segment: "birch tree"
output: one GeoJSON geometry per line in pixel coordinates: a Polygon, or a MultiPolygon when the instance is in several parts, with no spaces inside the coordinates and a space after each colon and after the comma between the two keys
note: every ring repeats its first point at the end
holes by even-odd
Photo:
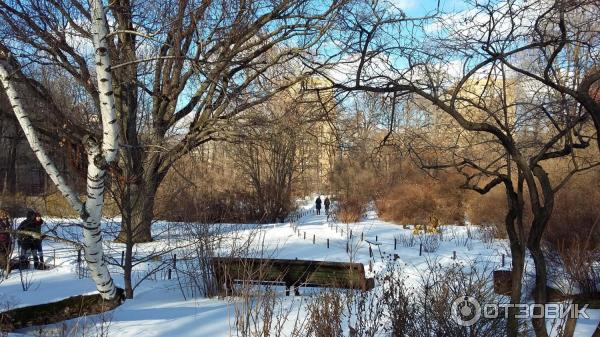
{"type": "Polygon", "coordinates": [[[105,300],[113,300],[117,298],[118,293],[104,259],[101,228],[101,221],[104,198],[106,171],[113,164],[117,158],[119,131],[116,125],[116,116],[109,57],[106,39],[108,34],[106,18],[101,0],[94,0],[92,8],[92,25],[93,43],[95,50],[96,73],[100,104],[100,111],[102,119],[102,139],[98,140],[94,135],[86,135],[82,140],[88,156],[87,179],[87,198],[83,201],[61,174],[52,160],[46,152],[31,122],[22,97],[19,94],[17,71],[18,63],[5,53],[0,54],[0,80],[8,97],[13,110],[29,144],[44,169],[54,183],[83,221],[83,243],[85,258],[98,291],[105,300]]]}
{"type": "MultiPolygon", "coordinates": [[[[151,225],[157,189],[175,162],[202,144],[231,136],[231,123],[253,107],[260,105],[286,89],[297,84],[315,72],[300,65],[302,59],[312,57],[322,44],[323,37],[347,1],[286,0],[266,1],[199,0],[169,1],[153,0],[137,3],[126,0],[110,1],[107,9],[111,29],[105,42],[113,63],[112,70],[117,116],[116,124],[120,131],[123,146],[119,149],[120,187],[114,189],[122,212],[122,230],[118,239],[128,243],[152,241],[151,225]],[[275,81],[271,74],[278,74],[275,81]]],[[[90,31],[88,1],[0,0],[0,25],[6,28],[0,32],[0,43],[8,46],[19,61],[44,66],[51,65],[67,77],[98,106],[102,105],[99,90],[92,79],[91,61],[84,45],[94,38],[90,31]]]]}

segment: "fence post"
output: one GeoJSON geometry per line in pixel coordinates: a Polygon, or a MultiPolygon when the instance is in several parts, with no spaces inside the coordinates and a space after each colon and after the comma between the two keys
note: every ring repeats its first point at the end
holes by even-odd
{"type": "Polygon", "coordinates": [[[121,262],[120,264],[122,268],[124,265],[124,259],[125,253],[126,252],[122,251],[121,258],[121,262]]]}
{"type": "Polygon", "coordinates": [[[304,232],[303,239],[306,239],[306,232],[304,232]]]}
{"type": "Polygon", "coordinates": [[[422,243],[420,243],[419,250],[419,256],[422,256],[422,243]]]}
{"type": "Polygon", "coordinates": [[[53,249],[53,267],[56,267],[56,249],[53,249]]]}
{"type": "Polygon", "coordinates": [[[81,247],[78,251],[77,260],[77,265],[78,275],[80,278],[83,277],[81,269],[82,257],[81,258],[82,253],[81,252],[81,247]]]}
{"type": "Polygon", "coordinates": [[[173,269],[176,269],[177,258],[176,254],[173,254],[173,269]]]}
{"type": "Polygon", "coordinates": [[[397,250],[397,238],[394,238],[394,250],[397,250]]]}
{"type": "Polygon", "coordinates": [[[350,239],[352,239],[353,233],[351,229],[350,231],[350,235],[349,233],[350,239]]]}
{"type": "Polygon", "coordinates": [[[349,243],[347,240],[346,245],[346,253],[349,253],[349,243]]]}
{"type": "Polygon", "coordinates": [[[364,239],[364,232],[361,232],[361,241],[365,240],[364,239]]]}
{"type": "Polygon", "coordinates": [[[456,251],[453,251],[453,254],[452,259],[455,260],[456,260],[456,251]]]}
{"type": "Polygon", "coordinates": [[[316,240],[316,236],[314,233],[313,235],[313,243],[314,245],[316,240]]]}
{"type": "Polygon", "coordinates": [[[169,267],[168,272],[168,280],[171,280],[172,275],[172,271],[169,267]]]}
{"type": "Polygon", "coordinates": [[[502,267],[506,266],[505,265],[505,256],[506,255],[502,254],[502,267]]]}
{"type": "Polygon", "coordinates": [[[371,245],[369,245],[369,256],[372,257],[373,257],[373,254],[371,245]]]}
{"type": "Polygon", "coordinates": [[[375,242],[378,242],[378,237],[376,234],[375,242]]]}
{"type": "Polygon", "coordinates": [[[372,260],[369,260],[369,271],[372,272],[373,271],[372,260]]]}
{"type": "Polygon", "coordinates": [[[329,239],[328,237],[327,239],[327,248],[329,249],[330,244],[329,239]]]}

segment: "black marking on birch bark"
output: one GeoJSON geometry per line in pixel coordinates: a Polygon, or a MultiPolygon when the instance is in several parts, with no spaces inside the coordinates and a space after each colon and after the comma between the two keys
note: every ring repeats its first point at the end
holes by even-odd
{"type": "MultiPolygon", "coordinates": [[[[95,183],[96,183],[101,180],[98,178],[96,178],[93,176],[88,175],[87,177],[88,181],[91,181],[95,183]]],[[[90,186],[90,183],[88,182],[88,186],[90,186]]]]}
{"type": "Polygon", "coordinates": [[[114,119],[112,120],[107,123],[112,124],[116,123],[116,119],[114,119]]]}
{"type": "Polygon", "coordinates": [[[105,78],[101,78],[100,81],[101,82],[108,82],[109,80],[105,78]]]}
{"type": "Polygon", "coordinates": [[[104,94],[107,96],[112,96],[113,95],[113,91],[110,91],[104,94]]]}
{"type": "Polygon", "coordinates": [[[97,51],[102,54],[104,54],[107,50],[107,48],[105,47],[101,47],[97,48],[97,51]]]}

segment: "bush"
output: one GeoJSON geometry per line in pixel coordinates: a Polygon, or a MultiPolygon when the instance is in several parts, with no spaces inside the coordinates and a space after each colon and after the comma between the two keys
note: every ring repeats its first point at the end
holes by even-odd
{"type": "Polygon", "coordinates": [[[466,215],[470,223],[476,225],[495,225],[499,228],[505,229],[505,219],[507,212],[507,202],[505,189],[503,186],[499,186],[484,195],[474,192],[469,192],[465,207],[466,215]]]}
{"type": "Polygon", "coordinates": [[[458,223],[464,223],[464,192],[459,187],[463,178],[454,173],[442,172],[435,172],[435,179],[418,170],[410,165],[405,165],[401,168],[405,171],[402,177],[390,186],[377,200],[377,206],[381,217],[385,220],[407,224],[429,225],[432,219],[437,219],[441,224],[458,223]]]}
{"type": "Polygon", "coordinates": [[[366,201],[359,198],[350,198],[338,200],[336,208],[336,219],[344,223],[348,223],[357,222],[361,219],[363,212],[363,208],[366,201]]]}

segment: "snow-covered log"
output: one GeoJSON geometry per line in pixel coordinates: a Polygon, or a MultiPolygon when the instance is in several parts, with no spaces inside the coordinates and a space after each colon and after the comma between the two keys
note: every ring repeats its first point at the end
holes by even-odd
{"type": "Polygon", "coordinates": [[[96,69],[100,102],[100,111],[102,118],[103,139],[101,147],[91,135],[85,138],[84,143],[88,156],[87,189],[87,200],[83,203],[73,189],[69,186],[45,151],[35,132],[12,77],[12,67],[8,61],[0,59],[0,81],[6,92],[14,112],[32,149],[40,162],[59,190],[81,217],[84,222],[83,230],[85,258],[96,286],[102,297],[110,301],[117,297],[117,291],[104,259],[100,224],[102,215],[103,201],[105,186],[106,168],[116,160],[118,149],[118,127],[116,123],[115,105],[112,87],[112,77],[110,71],[110,60],[108,54],[106,39],[108,33],[103,6],[100,0],[93,0],[93,40],[96,51],[96,69]]]}

